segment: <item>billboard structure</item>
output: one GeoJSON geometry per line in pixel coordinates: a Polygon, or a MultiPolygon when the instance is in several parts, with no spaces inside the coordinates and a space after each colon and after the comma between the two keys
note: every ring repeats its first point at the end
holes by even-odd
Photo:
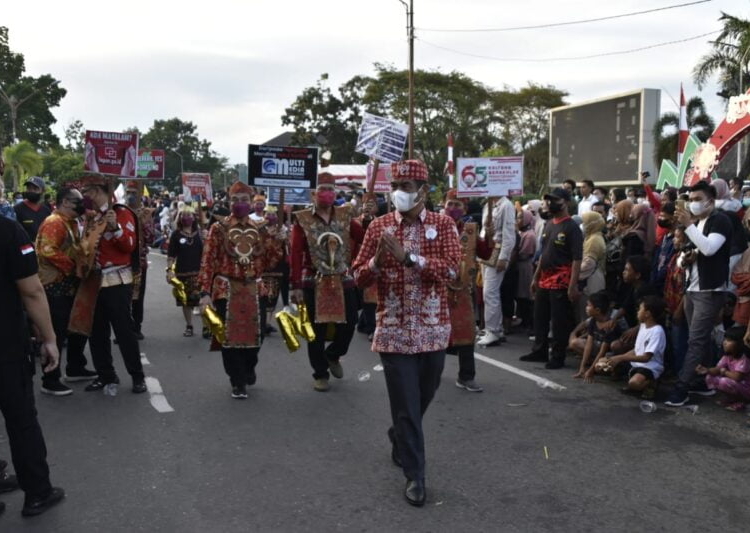
{"type": "Polygon", "coordinates": [[[641,89],[631,92],[552,109],[550,115],[550,130],[549,181],[550,185],[560,184],[566,179],[580,180],[589,179],[598,184],[612,185],[637,183],[639,172],[647,171],[655,175],[653,131],[660,116],[660,89],[641,89]]]}

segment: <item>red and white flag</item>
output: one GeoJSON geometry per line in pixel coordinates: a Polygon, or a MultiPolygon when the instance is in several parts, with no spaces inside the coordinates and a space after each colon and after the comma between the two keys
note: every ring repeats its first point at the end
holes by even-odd
{"type": "Polygon", "coordinates": [[[679,128],[677,161],[678,168],[679,168],[688,138],[689,134],[687,119],[686,103],[683,89],[681,84],[680,97],[679,128]]]}
{"type": "Polygon", "coordinates": [[[445,168],[445,175],[449,178],[449,187],[456,187],[456,184],[454,182],[455,177],[454,156],[453,151],[454,147],[453,134],[449,133],[447,137],[447,160],[445,168]]]}

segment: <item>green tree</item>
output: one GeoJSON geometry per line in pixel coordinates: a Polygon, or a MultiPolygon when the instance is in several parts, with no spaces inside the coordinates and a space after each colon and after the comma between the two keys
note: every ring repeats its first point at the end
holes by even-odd
{"type": "Polygon", "coordinates": [[[11,144],[14,140],[12,135],[14,123],[17,139],[29,141],[34,147],[43,148],[59,145],[59,140],[50,127],[57,121],[49,109],[58,106],[66,91],[52,75],[46,74],[38,77],[26,76],[24,56],[11,50],[9,46],[9,28],[0,26],[0,146],[11,144]],[[15,121],[13,111],[15,107],[15,121]]]}
{"type": "Polygon", "coordinates": [[[12,182],[13,191],[18,191],[20,183],[30,176],[40,174],[43,169],[43,162],[42,157],[36,150],[32,144],[26,141],[22,141],[18,143],[7,147],[3,151],[3,157],[6,167],[6,176],[10,175],[12,182]]]}
{"type": "Polygon", "coordinates": [[[82,154],[84,150],[85,140],[85,127],[81,120],[76,119],[71,121],[65,130],[64,135],[66,142],[65,148],[70,152],[80,153],[82,154]]]}
{"type": "Polygon", "coordinates": [[[211,143],[204,139],[200,139],[197,132],[197,126],[190,122],[183,121],[177,118],[165,120],[155,120],[152,126],[145,134],[141,136],[140,145],[145,148],[164,149],[166,153],[165,172],[165,186],[173,190],[178,184],[178,178],[181,168],[186,172],[206,172],[215,175],[222,171],[227,165],[227,159],[211,149],[211,143]]]}
{"type": "MultiPolygon", "coordinates": [[[[658,169],[663,160],[676,161],[678,147],[679,129],[679,113],[669,112],[662,115],[654,128],[654,159],[658,169]]],[[[714,121],[708,114],[703,100],[699,97],[693,97],[686,103],[686,107],[688,131],[696,135],[704,143],[711,135],[715,128],[714,121]]]]}
{"type": "MultiPolygon", "coordinates": [[[[701,88],[717,74],[722,91],[717,93],[725,99],[745,92],[750,82],[748,67],[750,60],[750,21],[723,12],[719,20],[723,26],[721,31],[715,40],[710,42],[711,50],[702,57],[693,69],[693,81],[701,88]],[[740,75],[742,75],[742,87],[740,87],[740,75]]],[[[750,150],[747,150],[740,171],[740,177],[746,179],[750,173],[750,150]]]]}
{"type": "Polygon", "coordinates": [[[62,149],[56,148],[45,154],[43,159],[44,165],[44,174],[48,179],[50,183],[58,187],[70,181],[78,179],[83,175],[84,166],[83,153],[62,149]]]}

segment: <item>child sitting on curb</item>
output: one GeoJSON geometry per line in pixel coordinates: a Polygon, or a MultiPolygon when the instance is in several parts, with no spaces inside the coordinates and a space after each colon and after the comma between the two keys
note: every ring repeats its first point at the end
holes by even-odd
{"type": "Polygon", "coordinates": [[[747,348],[743,341],[744,327],[732,327],[725,333],[722,345],[724,355],[715,367],[709,369],[699,364],[696,368],[696,372],[701,375],[705,375],[706,383],[709,389],[720,391],[727,396],[718,402],[729,410],[736,411],[743,410],[750,399],[750,361],[747,356],[747,348]]]}
{"type": "Polygon", "coordinates": [[[605,290],[590,295],[585,310],[588,317],[587,324],[587,333],[583,355],[578,372],[572,377],[577,378],[583,377],[587,383],[593,382],[594,368],[592,361],[600,360],[609,350],[610,344],[621,336],[625,328],[618,322],[609,330],[605,326],[609,324],[610,316],[610,299],[605,290]]]}

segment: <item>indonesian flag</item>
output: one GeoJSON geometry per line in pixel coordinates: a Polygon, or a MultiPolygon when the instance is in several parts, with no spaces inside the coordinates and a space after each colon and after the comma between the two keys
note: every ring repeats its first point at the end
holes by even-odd
{"type": "Polygon", "coordinates": [[[454,156],[453,152],[454,148],[453,134],[449,133],[447,137],[447,160],[445,170],[445,174],[449,179],[449,185],[452,187],[457,186],[453,183],[454,179],[455,170],[454,163],[454,156]]]}
{"type": "Polygon", "coordinates": [[[682,158],[689,135],[687,120],[687,114],[685,96],[681,83],[680,98],[679,125],[678,147],[677,162],[678,167],[680,166],[682,158]]]}

